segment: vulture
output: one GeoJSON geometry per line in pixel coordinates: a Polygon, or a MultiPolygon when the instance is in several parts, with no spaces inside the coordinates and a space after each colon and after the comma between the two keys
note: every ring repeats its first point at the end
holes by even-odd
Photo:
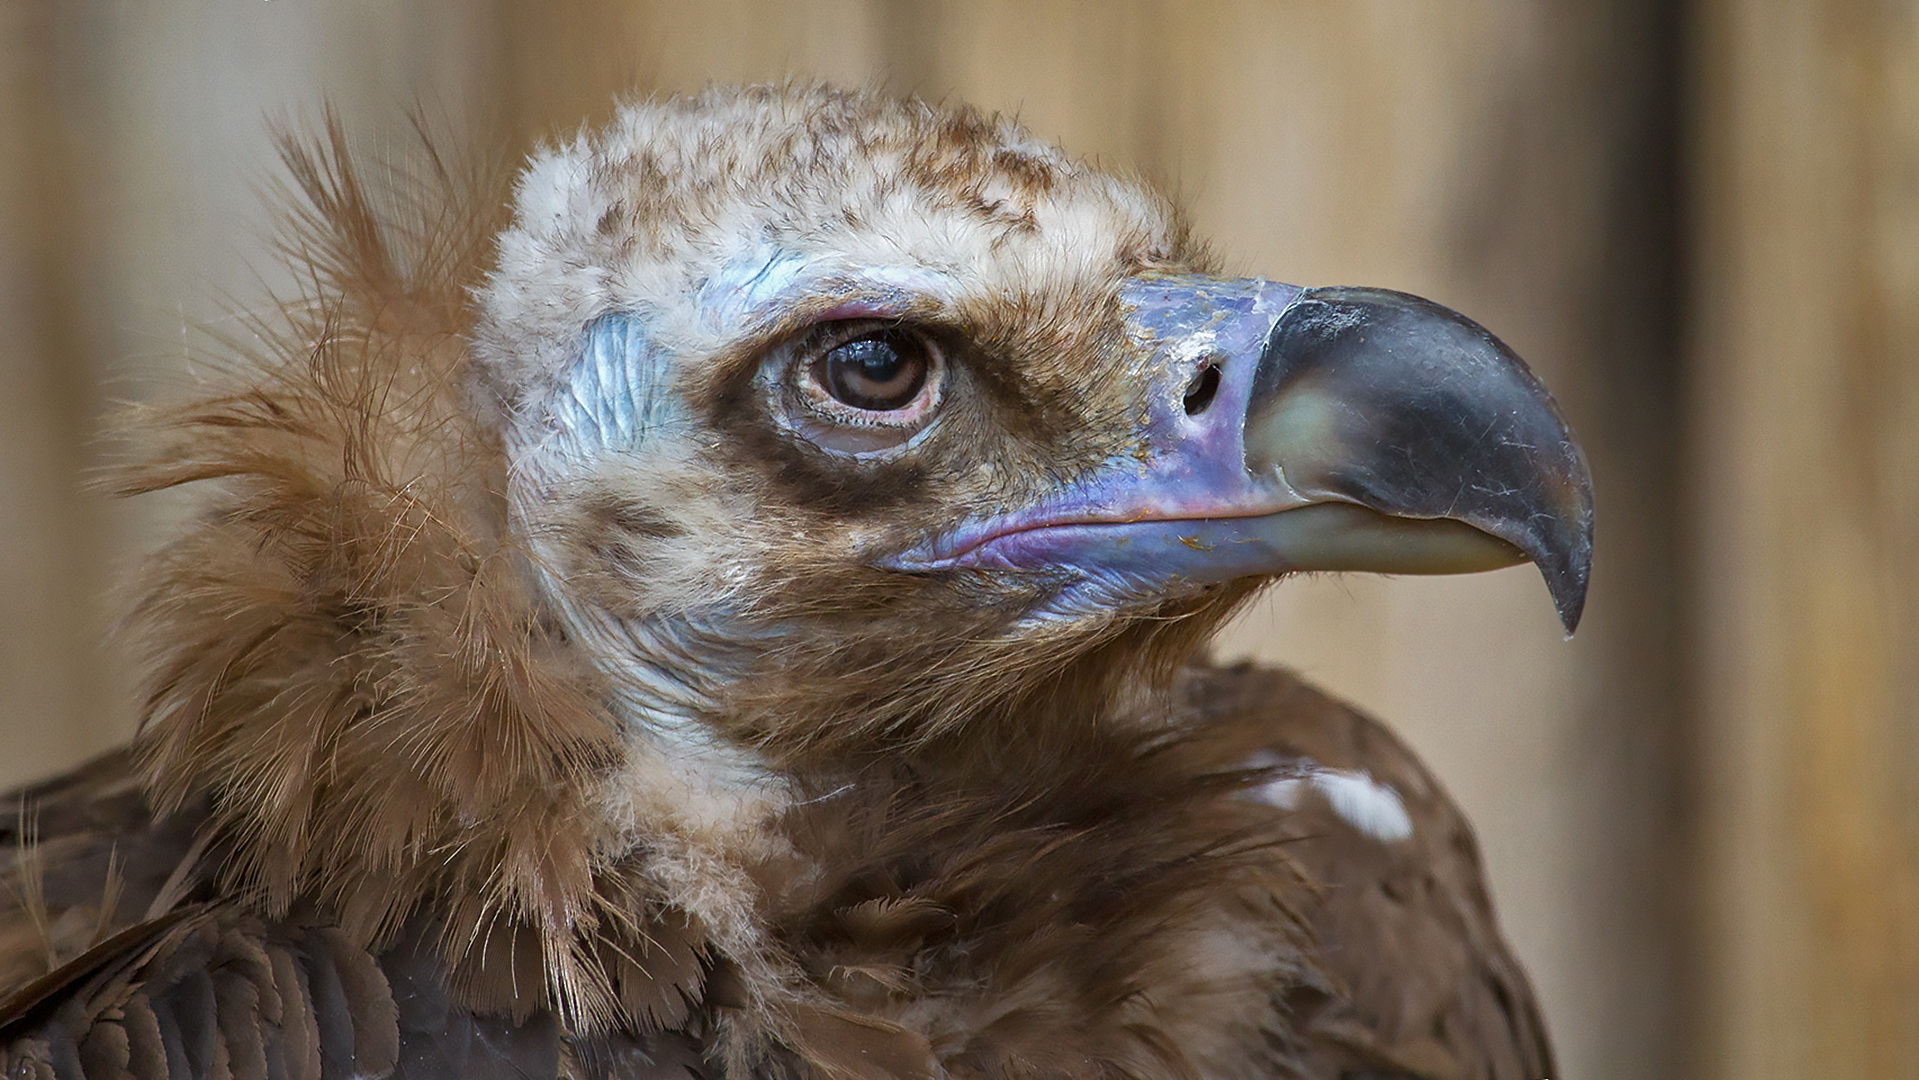
{"type": "Polygon", "coordinates": [[[361,163],[334,123],[283,142],[290,206],[281,245],[300,286],[247,324],[187,394],[134,412],[135,446],[103,482],[128,495],[193,484],[206,495],[133,581],[124,641],[144,680],[130,745],[0,800],[0,1058],[7,1078],[1040,1078],[1541,1080],[1554,1068],[1538,1006],[1495,921],[1472,831],[1436,780],[1386,728],[1279,669],[1207,661],[1210,635],[1272,580],[1303,572],[1453,573],[1533,562],[1569,631],[1581,613],[1592,549],[1588,471],[1557,406],[1519,358],[1478,323],[1404,292],[1233,277],[1148,185],[1077,160],[997,115],[827,87],[783,84],[629,103],[603,128],[539,148],[514,175],[420,147],[385,165],[361,163]]]}

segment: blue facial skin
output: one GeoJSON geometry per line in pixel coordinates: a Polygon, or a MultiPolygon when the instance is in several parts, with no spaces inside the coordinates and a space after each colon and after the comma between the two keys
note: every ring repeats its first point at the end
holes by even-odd
{"type": "MultiPolygon", "coordinates": [[[[547,428],[553,444],[570,460],[583,460],[603,451],[633,452],[660,433],[684,429],[690,417],[674,387],[675,353],[654,341],[645,314],[624,311],[605,314],[589,322],[582,333],[579,357],[569,379],[548,408],[547,428]]],[[[693,296],[697,321],[716,338],[732,338],[777,326],[796,303],[811,302],[823,311],[839,310],[881,313],[908,308],[917,288],[935,288],[945,283],[942,276],[919,269],[864,268],[855,273],[774,245],[734,257],[698,283],[693,296]]]]}
{"type": "Polygon", "coordinates": [[[581,356],[575,372],[552,406],[554,436],[566,457],[581,461],[603,451],[629,451],[662,433],[685,424],[686,416],[678,395],[671,392],[671,355],[653,345],[637,315],[610,314],[592,321],[583,332],[581,356]]]}

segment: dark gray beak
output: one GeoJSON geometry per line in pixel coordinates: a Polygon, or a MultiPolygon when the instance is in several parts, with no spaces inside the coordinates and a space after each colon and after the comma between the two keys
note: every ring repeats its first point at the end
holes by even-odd
{"type": "Polygon", "coordinates": [[[1309,288],[1283,311],[1264,349],[1249,397],[1245,434],[1246,466],[1255,472],[1281,470],[1293,488],[1311,499],[1354,504],[1403,521],[1456,521],[1504,542],[1539,567],[1567,630],[1577,627],[1587,590],[1592,550],[1592,498],[1587,464],[1556,404],[1524,363],[1499,338],[1460,314],[1417,296],[1370,287],[1309,288]]]}

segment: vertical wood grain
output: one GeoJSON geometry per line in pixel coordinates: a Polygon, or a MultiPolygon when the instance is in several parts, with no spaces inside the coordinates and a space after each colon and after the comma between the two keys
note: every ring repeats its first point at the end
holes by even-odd
{"type": "Polygon", "coordinates": [[[1704,893],[1712,1011],[1703,1069],[1715,1076],[1873,1078],[1919,1075],[1919,587],[1919,6],[1863,0],[1818,0],[1797,4],[1718,0],[1704,9],[1699,369],[1691,400],[1702,511],[1698,531],[1709,848],[1698,882],[1704,893]]]}
{"type": "Polygon", "coordinates": [[[84,74],[62,78],[62,22],[71,17],[57,3],[38,0],[0,5],[0,147],[0,320],[0,788],[72,762],[125,733],[112,719],[110,695],[100,692],[105,660],[97,644],[103,628],[100,520],[95,508],[79,491],[98,373],[86,349],[83,321],[91,315],[82,301],[84,265],[77,243],[85,219],[78,148],[50,101],[85,95],[84,74]]]}

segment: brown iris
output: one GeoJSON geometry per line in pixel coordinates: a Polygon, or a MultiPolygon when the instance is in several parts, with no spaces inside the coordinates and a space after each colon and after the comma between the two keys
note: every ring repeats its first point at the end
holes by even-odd
{"type": "Polygon", "coordinates": [[[834,346],[815,362],[814,377],[833,399],[852,408],[875,412],[894,412],[912,405],[925,385],[932,362],[925,342],[916,335],[891,328],[872,332],[834,346]]]}

